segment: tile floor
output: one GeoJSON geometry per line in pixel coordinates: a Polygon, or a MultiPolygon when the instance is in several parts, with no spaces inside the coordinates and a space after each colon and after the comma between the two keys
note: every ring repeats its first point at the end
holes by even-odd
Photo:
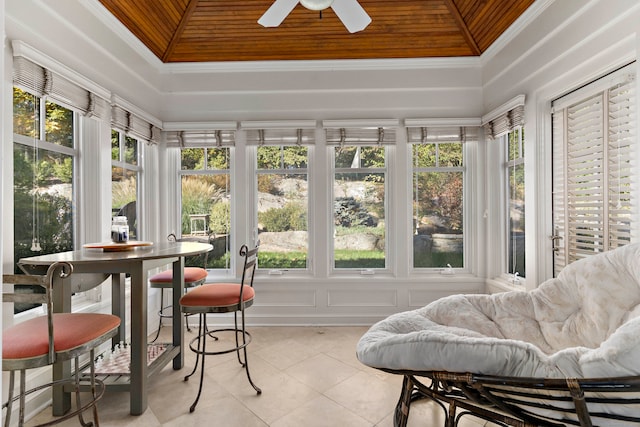
{"type": "MultiPolygon", "coordinates": [[[[103,427],[146,426],[180,427],[199,426],[252,427],[361,427],[370,426],[393,427],[393,410],[399,396],[402,378],[364,366],[355,357],[355,345],[367,328],[363,327],[254,327],[249,330],[254,338],[248,348],[251,377],[264,393],[257,395],[249,383],[234,354],[207,357],[203,395],[194,413],[189,413],[189,407],[196,396],[199,378],[195,376],[185,383],[183,376],[190,372],[196,356],[188,349],[185,358],[185,368],[176,372],[169,366],[150,380],[150,391],[147,410],[140,416],[129,416],[129,393],[107,392],[99,403],[100,423],[103,427]]],[[[440,409],[430,402],[423,401],[412,404],[409,426],[443,426],[443,416],[440,409]]],[[[460,427],[474,427],[494,425],[471,417],[463,417],[460,427]]],[[[51,419],[49,407],[29,421],[29,426],[51,419]]],[[[77,426],[79,421],[75,418],[60,424],[64,426],[77,426]]],[[[186,333],[188,342],[193,333],[186,333]]],[[[170,328],[163,328],[163,336],[170,328]]]]}

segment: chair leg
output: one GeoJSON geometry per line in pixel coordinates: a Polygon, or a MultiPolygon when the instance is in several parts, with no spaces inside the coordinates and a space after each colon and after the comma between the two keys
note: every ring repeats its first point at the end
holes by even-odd
{"type": "MultiPolygon", "coordinates": [[[[75,368],[74,381],[76,401],[76,407],[79,408],[82,406],[80,396],[80,385],[79,358],[77,355],[75,358],[75,368]]],[[[92,397],[94,398],[95,395],[93,386],[94,382],[94,375],[95,373],[93,367],[93,352],[92,350],[90,355],[91,359],[91,371],[92,397]]],[[[90,427],[94,425],[92,422],[85,422],[81,409],[78,413],[78,417],[80,424],[84,427],[90,427]]],[[[96,414],[98,413],[94,412],[94,422],[96,414]]],[[[95,409],[95,401],[94,403],[94,411],[95,409]]]]}
{"type": "MultiPolygon", "coordinates": [[[[200,314],[199,317],[198,337],[197,338],[198,342],[197,345],[198,351],[200,348],[200,340],[203,339],[201,333],[204,314],[200,314]]],[[[187,375],[184,377],[184,381],[188,381],[188,380],[196,371],[199,363],[200,355],[199,351],[197,352],[196,353],[196,359],[193,370],[187,375]]]]}
{"type": "Polygon", "coordinates": [[[4,427],[9,427],[12,408],[14,390],[15,382],[15,371],[10,371],[9,380],[8,401],[2,406],[7,408],[4,427]]]}
{"type": "Polygon", "coordinates": [[[162,317],[164,298],[164,288],[160,288],[160,293],[161,291],[160,298],[160,310],[158,314],[159,318],[159,325],[155,336],[153,340],[150,341],[150,343],[153,343],[159,338],[160,332],[162,325],[162,317]]]}
{"type": "MultiPolygon", "coordinates": [[[[240,332],[242,332],[243,338],[243,344],[245,343],[244,330],[244,324],[242,329],[241,331],[238,327],[237,315],[237,312],[234,312],[234,316],[235,336],[236,350],[237,358],[242,367],[245,367],[245,363],[241,360],[240,353],[240,346],[238,337],[240,332]]],[[[245,362],[246,360],[246,354],[245,356],[245,362]]]]}
{"type": "MultiPolygon", "coordinates": [[[[242,336],[243,344],[244,362],[243,366],[246,372],[248,380],[253,388],[256,390],[257,394],[261,394],[262,390],[254,383],[250,375],[248,360],[247,355],[247,349],[246,336],[245,323],[244,310],[242,310],[241,313],[242,336]]],[[[236,325],[236,338],[238,330],[236,325]]],[[[237,319],[236,324],[237,326],[237,319]]]]}
{"type": "Polygon", "coordinates": [[[204,375],[205,364],[206,344],[206,337],[208,334],[206,322],[201,320],[206,315],[202,312],[200,325],[201,325],[201,329],[199,329],[198,333],[201,338],[199,340],[199,347],[201,345],[200,350],[202,355],[201,366],[200,379],[198,393],[194,401],[190,407],[190,412],[193,413],[201,395],[203,383],[204,375]]]}
{"type": "Polygon", "coordinates": [[[24,425],[25,405],[26,383],[26,370],[22,369],[20,372],[20,387],[19,410],[19,427],[21,427],[24,425]]]}
{"type": "Polygon", "coordinates": [[[94,400],[93,410],[95,427],[99,427],[98,412],[97,408],[96,395],[97,391],[96,387],[95,356],[95,348],[90,351],[91,362],[90,366],[91,380],[91,393],[94,400]]]}

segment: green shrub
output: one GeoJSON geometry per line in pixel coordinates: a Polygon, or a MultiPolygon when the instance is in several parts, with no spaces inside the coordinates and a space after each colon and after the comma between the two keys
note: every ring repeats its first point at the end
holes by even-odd
{"type": "Polygon", "coordinates": [[[306,211],[304,207],[297,203],[287,203],[283,208],[272,208],[264,212],[258,213],[258,221],[262,226],[264,231],[271,232],[296,231],[307,231],[306,211]]]}
{"type": "Polygon", "coordinates": [[[211,231],[216,234],[230,234],[230,204],[225,202],[218,202],[213,205],[210,212],[210,219],[209,226],[211,231]]]}

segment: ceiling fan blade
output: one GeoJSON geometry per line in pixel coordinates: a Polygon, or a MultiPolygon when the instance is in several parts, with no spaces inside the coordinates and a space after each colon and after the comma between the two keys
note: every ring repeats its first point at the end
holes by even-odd
{"type": "Polygon", "coordinates": [[[371,19],[366,12],[358,2],[357,0],[334,0],[331,7],[350,33],[361,31],[371,23],[371,19]]]}
{"type": "Polygon", "coordinates": [[[265,27],[275,27],[279,26],[300,1],[298,0],[276,0],[271,6],[260,18],[257,22],[261,25],[265,27]]]}

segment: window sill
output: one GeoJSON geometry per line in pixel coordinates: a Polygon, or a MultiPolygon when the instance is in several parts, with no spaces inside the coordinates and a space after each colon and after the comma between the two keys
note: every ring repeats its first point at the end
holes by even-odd
{"type": "Polygon", "coordinates": [[[510,280],[500,277],[499,278],[489,279],[486,282],[486,290],[488,294],[513,291],[526,291],[524,283],[524,280],[519,280],[519,284],[515,284],[510,280]]]}

